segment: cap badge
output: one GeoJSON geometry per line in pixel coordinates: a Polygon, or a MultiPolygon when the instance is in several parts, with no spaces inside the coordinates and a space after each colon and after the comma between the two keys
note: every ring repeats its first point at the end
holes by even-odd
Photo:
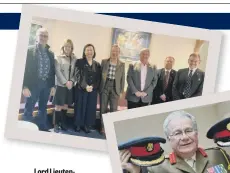
{"type": "Polygon", "coordinates": [[[146,147],[146,150],[149,152],[153,151],[154,147],[153,143],[148,143],[146,147]]]}
{"type": "Polygon", "coordinates": [[[230,132],[230,123],[228,123],[226,127],[228,131],[229,130],[230,132]]]}

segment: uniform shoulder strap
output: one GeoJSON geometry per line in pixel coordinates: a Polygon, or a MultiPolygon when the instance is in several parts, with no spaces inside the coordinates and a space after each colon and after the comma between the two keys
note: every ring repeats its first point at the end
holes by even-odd
{"type": "Polygon", "coordinates": [[[207,154],[203,148],[198,148],[199,152],[204,156],[202,157],[207,157],[207,154]]]}

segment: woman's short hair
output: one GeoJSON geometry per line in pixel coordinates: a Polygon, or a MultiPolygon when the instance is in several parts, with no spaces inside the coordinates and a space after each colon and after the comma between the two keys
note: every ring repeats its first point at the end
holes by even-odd
{"type": "Polygon", "coordinates": [[[71,55],[73,52],[74,48],[73,41],[70,39],[66,39],[63,44],[61,48],[61,54],[65,54],[64,48],[65,44],[70,44],[71,46],[71,55]]]}
{"type": "Polygon", "coordinates": [[[83,59],[86,58],[85,52],[86,48],[91,46],[91,48],[92,46],[94,51],[93,60],[96,56],[96,53],[94,45],[89,43],[90,44],[86,44],[83,49],[83,53],[82,57],[83,59]]]}

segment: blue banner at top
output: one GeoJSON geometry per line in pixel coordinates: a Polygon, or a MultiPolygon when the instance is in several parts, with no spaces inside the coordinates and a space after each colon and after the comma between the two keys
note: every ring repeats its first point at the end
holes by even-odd
{"type": "MultiPolygon", "coordinates": [[[[144,20],[158,22],[186,26],[202,28],[209,29],[230,29],[230,13],[99,13],[102,14],[109,15],[113,16],[124,17],[128,18],[144,20]]],[[[0,13],[0,29],[3,30],[15,30],[19,29],[20,17],[20,13],[0,13]]]]}

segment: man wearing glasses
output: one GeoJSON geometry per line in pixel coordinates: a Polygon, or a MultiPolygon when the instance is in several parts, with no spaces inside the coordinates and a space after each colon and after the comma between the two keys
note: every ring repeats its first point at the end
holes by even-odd
{"type": "Polygon", "coordinates": [[[177,111],[172,113],[165,119],[163,127],[164,127],[164,132],[171,147],[173,151],[166,159],[161,165],[144,168],[139,167],[132,164],[128,162],[130,156],[130,152],[124,150],[120,152],[120,157],[123,169],[131,173],[185,173],[209,173],[214,172],[226,173],[230,172],[229,161],[227,155],[225,151],[219,148],[210,148],[205,150],[199,147],[198,142],[198,133],[197,124],[194,116],[186,112],[182,111],[177,111]]]}
{"type": "Polygon", "coordinates": [[[33,122],[38,126],[40,131],[48,131],[47,124],[47,103],[51,92],[51,88],[55,86],[55,73],[54,58],[54,54],[48,49],[51,48],[47,45],[48,37],[48,31],[44,28],[39,28],[36,34],[37,41],[35,45],[28,48],[26,64],[25,68],[23,84],[23,92],[22,90],[23,95],[26,99],[25,107],[23,117],[22,115],[22,120],[27,121],[33,122]],[[38,115],[35,117],[33,117],[33,111],[35,106],[38,101],[38,115]]]}

